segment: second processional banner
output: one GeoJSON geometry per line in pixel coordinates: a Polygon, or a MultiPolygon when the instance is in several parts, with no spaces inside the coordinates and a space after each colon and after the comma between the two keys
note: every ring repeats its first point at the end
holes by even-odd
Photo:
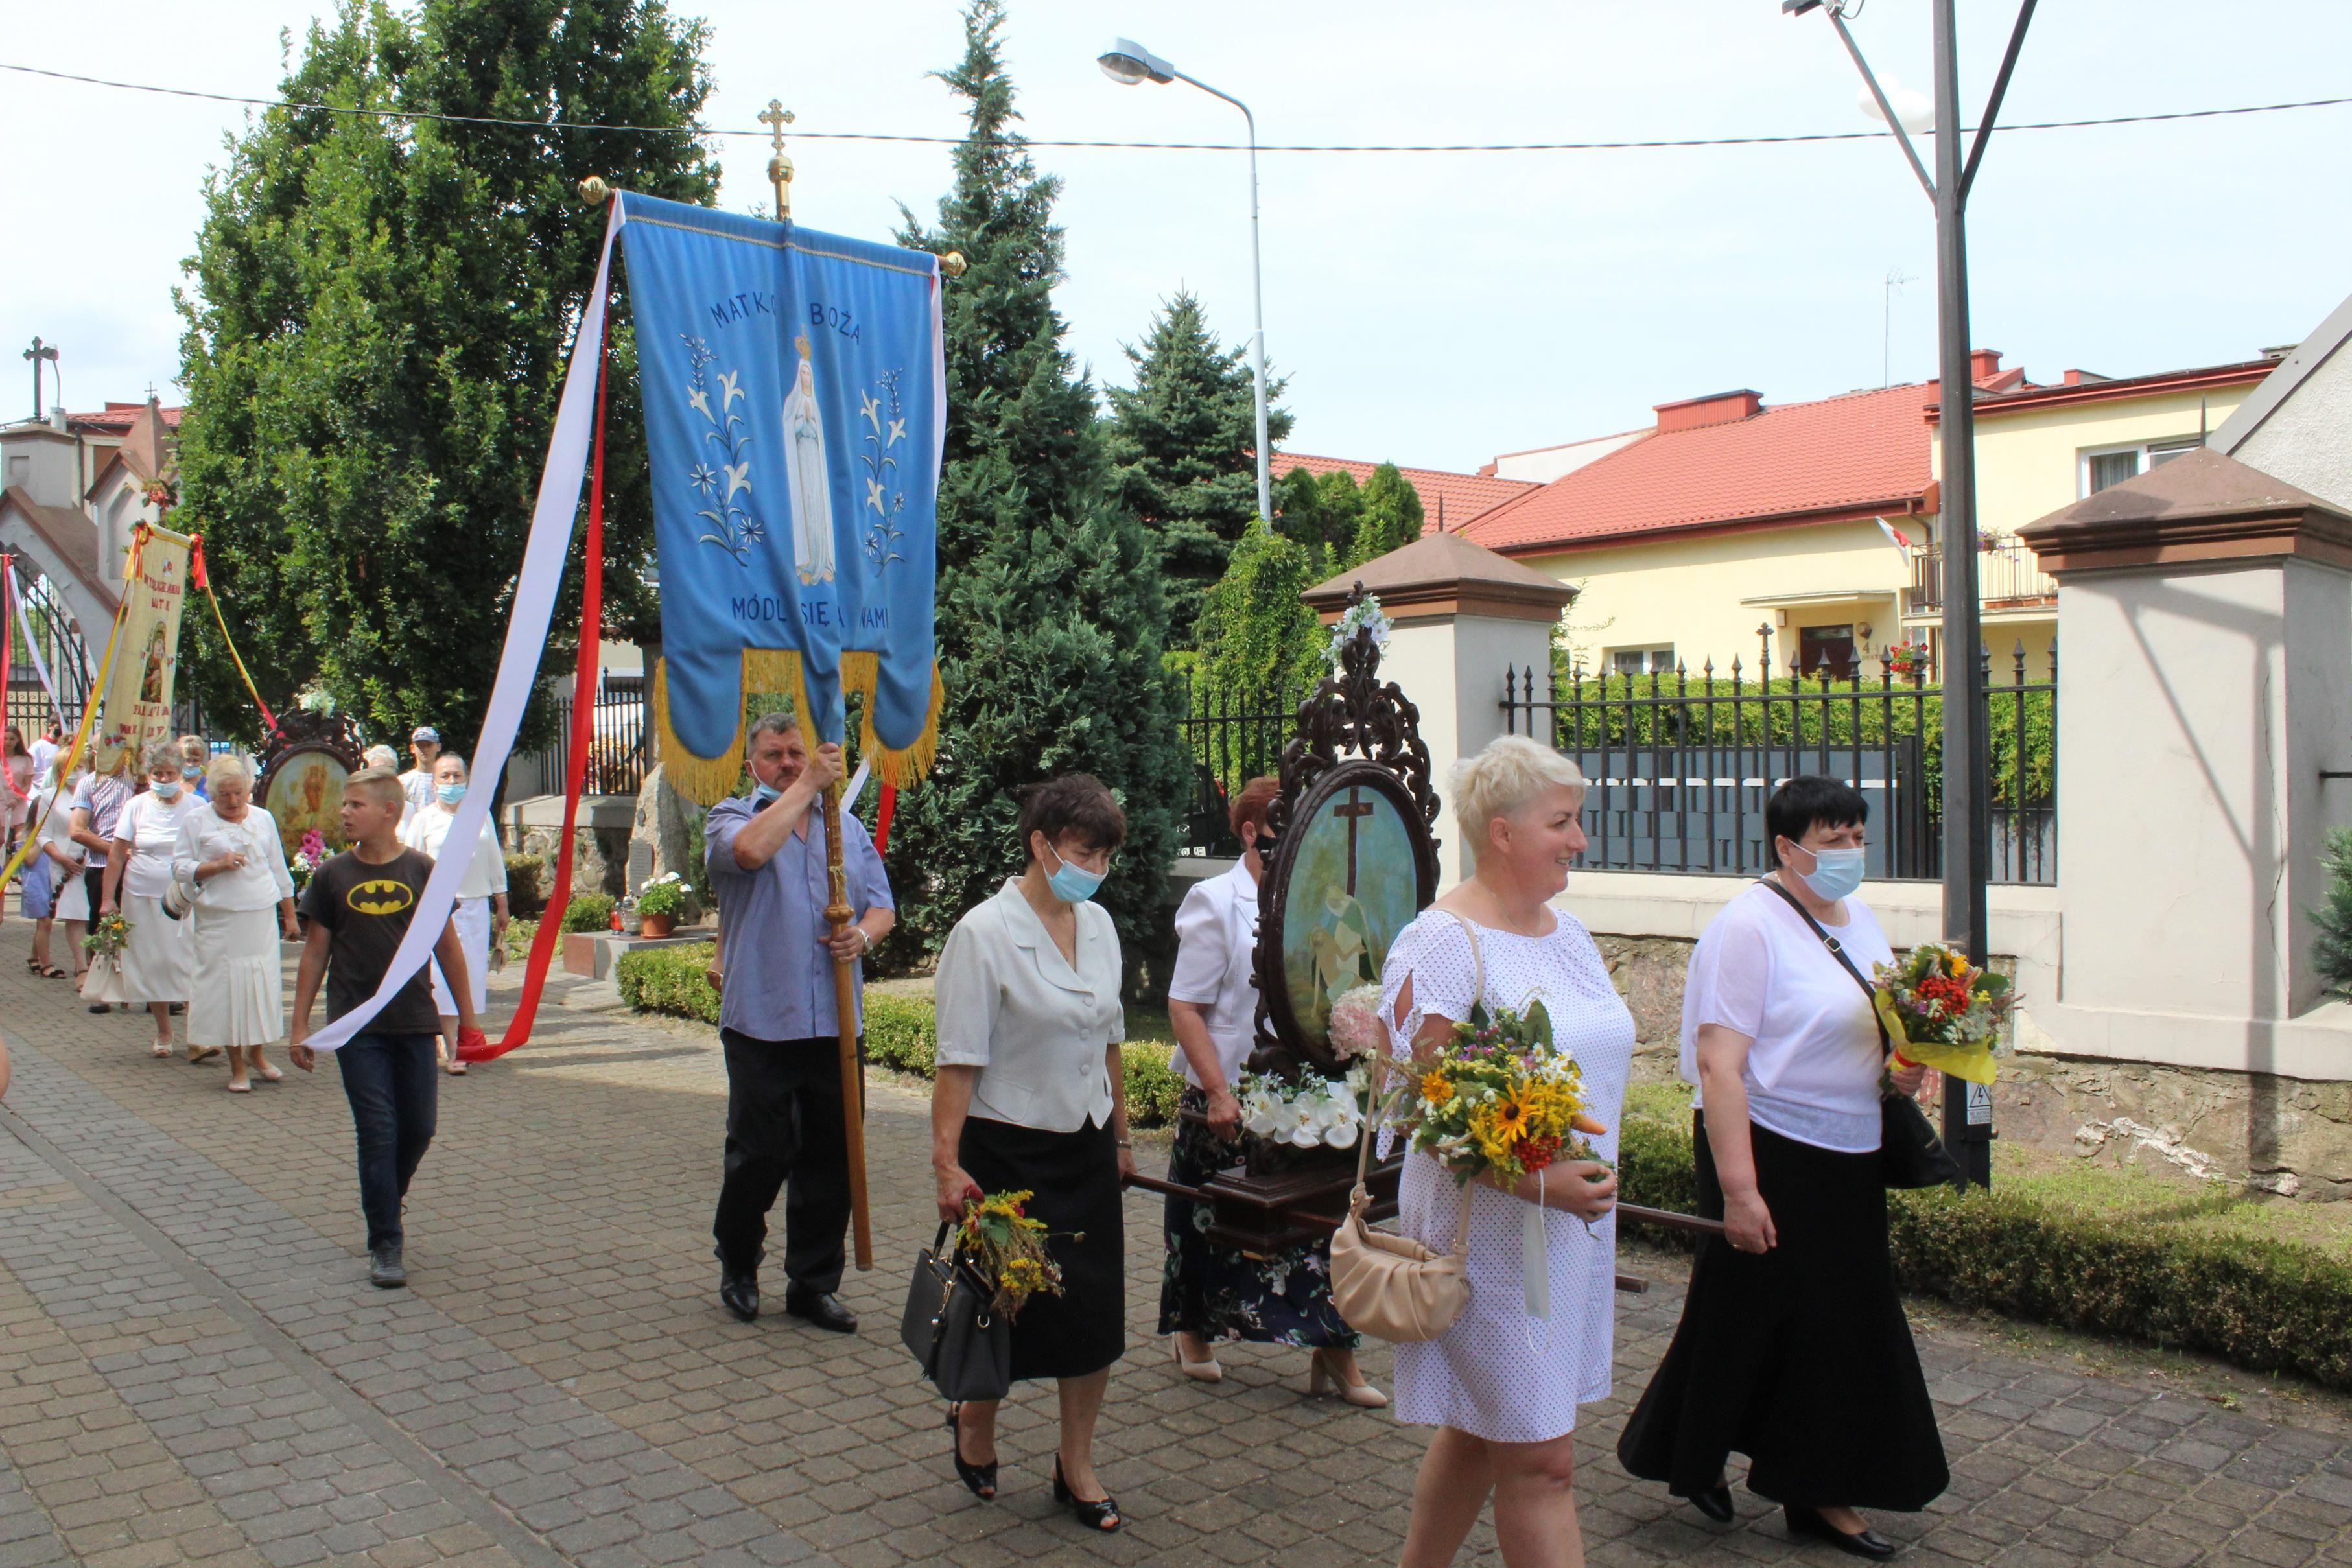
{"type": "Polygon", "coordinates": [[[142,527],[127,560],[123,606],[104,680],[100,726],[91,741],[94,768],[101,775],[140,770],[147,747],[173,737],[173,709],[177,649],[190,561],[191,537],[156,528],[142,527]]]}
{"type": "Polygon", "coordinates": [[[866,747],[886,781],[908,783],[929,766],[939,709],[932,641],[937,495],[945,403],[938,265],[929,254],[627,194],[621,226],[648,443],[661,585],[663,644],[654,701],[665,770],[682,791],[707,803],[726,794],[739,778],[745,689],[799,694],[806,720],[822,739],[841,740],[845,691],[863,696],[866,747]]]}

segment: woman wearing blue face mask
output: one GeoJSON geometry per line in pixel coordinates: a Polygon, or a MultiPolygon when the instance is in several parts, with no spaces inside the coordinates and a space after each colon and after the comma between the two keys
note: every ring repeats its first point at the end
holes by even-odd
{"type": "MultiPolygon", "coordinates": [[[[1127,830],[1123,812],[1108,789],[1091,776],[1071,774],[1037,788],[1024,801],[1020,826],[1027,866],[955,926],[940,958],[935,987],[938,1040],[932,1127],[939,1217],[950,1223],[983,1194],[1028,1190],[1027,1214],[1045,1222],[1064,1286],[1059,1296],[1034,1295],[1012,1322],[1012,1377],[1058,1380],[1060,1436],[1055,1470],[1055,1498],[1085,1526],[1105,1533],[1120,1528],[1120,1513],[1096,1473],[1091,1439],[1112,1366],[1124,1350],[1122,1180],[1136,1174],[1124,1107],[1121,947],[1109,913],[1091,902],[1127,830]]],[[[996,1402],[969,1402],[948,1412],[959,1479],[983,1501],[996,1495],[996,1402]]]]}
{"type": "Polygon", "coordinates": [[[461,977],[478,1018],[486,1015],[488,959],[491,940],[502,940],[508,922],[506,867],[493,822],[487,817],[471,847],[449,844],[447,835],[468,789],[467,758],[445,750],[433,762],[433,789],[425,805],[407,818],[400,831],[401,843],[437,861],[448,854],[465,854],[468,860],[451,916],[466,957],[467,974],[460,977],[446,977],[436,961],[428,970],[442,1033],[436,1055],[449,1075],[466,1075],[466,1064],[456,1056],[459,1019],[450,980],[461,977]]]}
{"type": "MultiPolygon", "coordinates": [[[[1765,807],[1773,872],[1732,900],[1710,924],[1693,953],[1685,988],[1682,1074],[1693,1082],[1699,1212],[1726,1221],[1726,1235],[1702,1245],[1675,1338],[1620,1440],[1620,1459],[1633,1475],[1662,1481],[1719,1523],[1736,1518],[1725,1465],[1734,1448],[1748,1456],[1748,1490],[1783,1506],[1791,1532],[1868,1559],[1891,1556],[1898,1548],[1870,1531],[1856,1508],[1919,1511],[1950,1479],[1919,1363],[1895,1286],[1880,1162],[1882,1048],[1866,995],[1813,926],[1832,936],[1865,977],[1893,955],[1874,915],[1857,895],[1865,859],[1867,802],[1859,791],[1831,778],[1798,777],[1780,787],[1765,807]]],[[[1894,1075],[1903,1092],[1918,1090],[1920,1068],[1894,1075]]]]}
{"type": "MultiPolygon", "coordinates": [[[[173,853],[180,824],[198,805],[184,785],[181,755],[174,741],[152,744],[144,758],[147,789],[126,803],[118,816],[101,883],[100,915],[120,911],[131,928],[120,967],[125,1001],[146,1005],[155,1022],[154,1056],[169,1057],[174,1051],[171,1008],[184,1007],[190,995],[194,956],[187,923],[164,915],[162,902],[172,880],[173,853]]],[[[205,1061],[219,1054],[218,1048],[189,1046],[190,1061],[205,1061]]]]}

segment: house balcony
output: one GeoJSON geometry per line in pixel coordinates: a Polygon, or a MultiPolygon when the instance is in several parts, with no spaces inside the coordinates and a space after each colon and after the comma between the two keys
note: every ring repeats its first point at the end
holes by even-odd
{"type": "MultiPolygon", "coordinates": [[[[2057,591],[2056,580],[2040,569],[2035,553],[2015,540],[1987,540],[1976,554],[1979,608],[1986,616],[2009,619],[2042,617],[2054,613],[2057,591]]],[[[1944,604],[1944,569],[1940,550],[1911,546],[1911,581],[1905,594],[1904,619],[1923,621],[1940,616],[1944,604]]]]}

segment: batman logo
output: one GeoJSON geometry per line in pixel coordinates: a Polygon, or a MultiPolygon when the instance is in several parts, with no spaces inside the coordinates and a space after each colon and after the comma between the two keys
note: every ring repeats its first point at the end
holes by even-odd
{"type": "Polygon", "coordinates": [[[347,906],[360,915],[377,916],[396,915],[409,908],[415,899],[412,889],[403,882],[388,879],[372,879],[354,885],[347,894],[347,906]]]}

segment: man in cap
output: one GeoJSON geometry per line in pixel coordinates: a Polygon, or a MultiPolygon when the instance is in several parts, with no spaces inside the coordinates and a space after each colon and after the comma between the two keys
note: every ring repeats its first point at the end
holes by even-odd
{"type": "Polygon", "coordinates": [[[429,726],[419,726],[411,733],[410,749],[416,767],[398,776],[406,802],[404,821],[433,801],[435,788],[435,764],[442,748],[436,728],[429,726]]]}

